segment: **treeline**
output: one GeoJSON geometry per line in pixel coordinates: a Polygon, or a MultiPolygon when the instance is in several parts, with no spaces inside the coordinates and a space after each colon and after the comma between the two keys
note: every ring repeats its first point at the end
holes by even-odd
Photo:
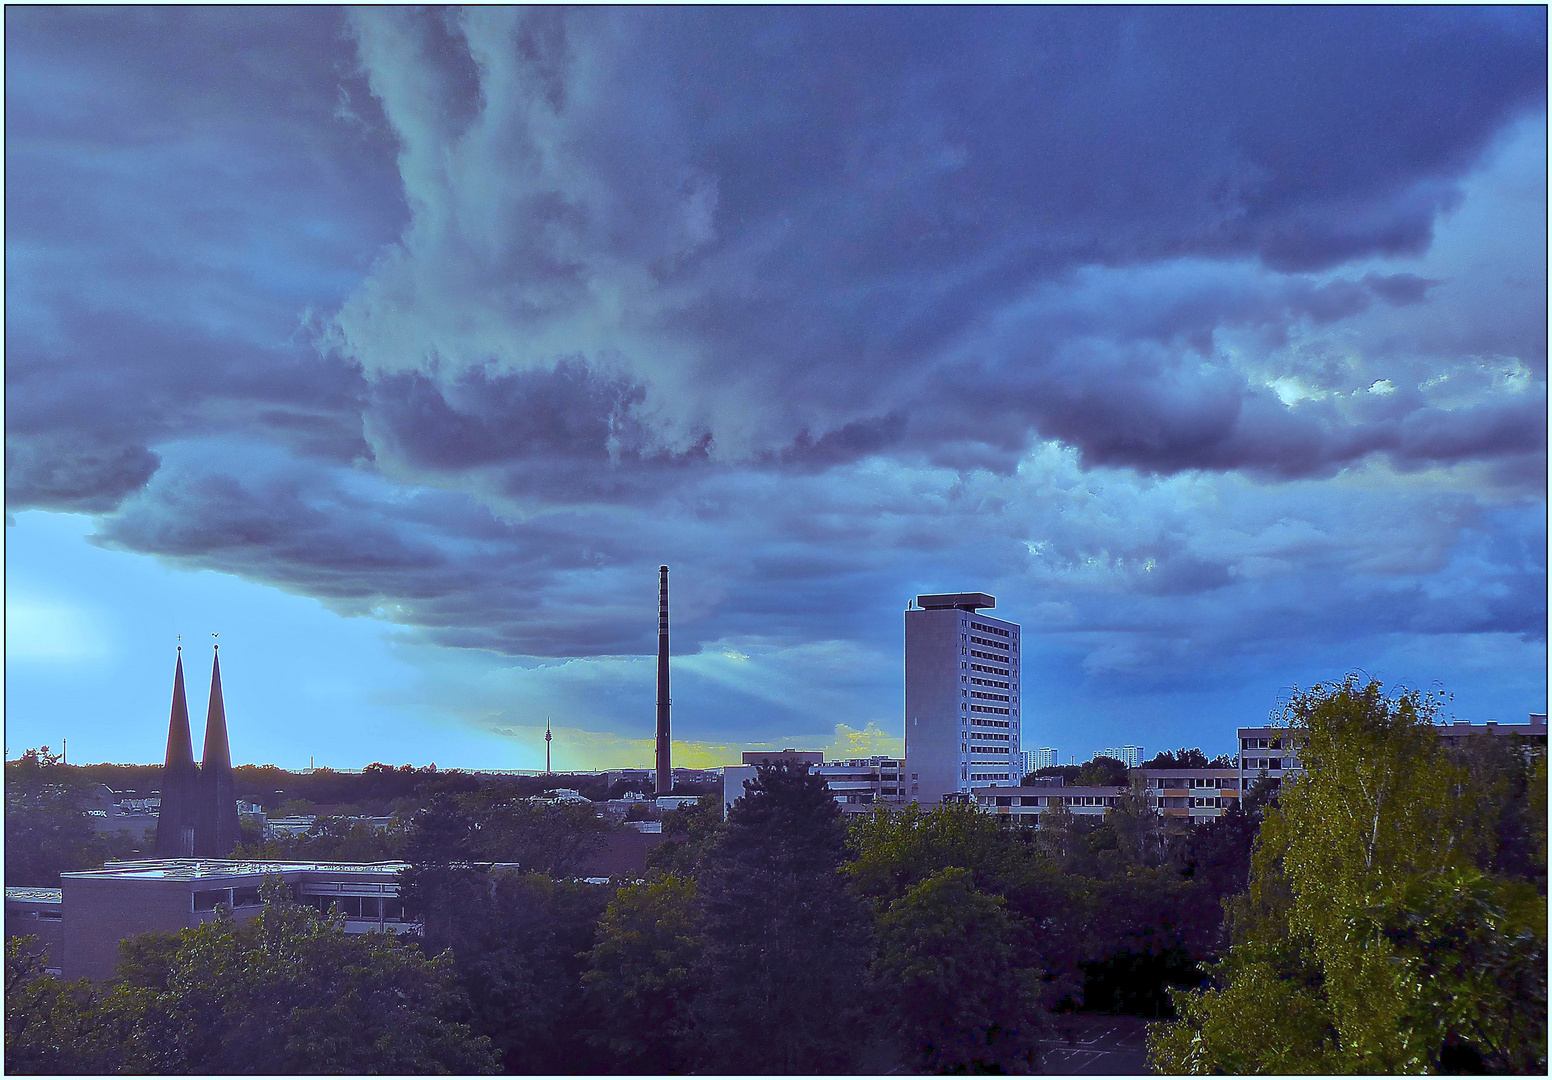
{"type": "MultiPolygon", "coordinates": [[[[439,1050],[471,1069],[470,1046],[486,1047],[504,1072],[805,1072],[1035,1068],[1053,1006],[1167,1010],[1166,985],[1200,981],[1194,964],[1214,953],[1222,894],[1241,886],[1255,824],[1249,813],[1176,837],[1137,799],[1102,821],[1058,813],[1041,831],[1011,830],[966,805],[879,812],[847,827],[822,778],[782,766],[764,769],[724,823],[713,806],[665,814],[666,842],[652,852],[646,880],[603,886],[573,878],[607,827],[584,806],[529,804],[503,783],[432,793],[402,838],[401,896],[424,933],[357,955],[290,907],[276,907],[257,931],[228,927],[131,941],[117,988],[66,987],[15,957],[25,1002],[45,1002],[64,1029],[8,1011],[8,1064],[12,1071],[69,1065],[46,1048],[77,1047],[82,1070],[151,1070],[141,1052],[167,1014],[210,1030],[158,1064],[153,1071],[282,1071],[272,1048],[249,1056],[222,1047],[249,1045],[225,1003],[200,1022],[189,1000],[212,1000],[212,949],[238,950],[259,973],[233,1001],[277,993],[263,978],[304,980],[292,997],[347,993],[355,975],[287,967],[301,950],[278,927],[348,968],[419,972],[412,1000],[481,1043],[449,1042],[439,1050]],[[451,982],[385,951],[416,947],[441,963],[451,982]],[[1223,863],[1214,876],[1196,865],[1204,856],[1223,863]]],[[[261,1009],[280,1041],[320,1055],[328,1039],[261,1009]]],[[[374,1050],[353,1044],[313,1063],[346,1062],[368,1072],[374,1050]]]]}
{"type": "Polygon", "coordinates": [[[7,1064],[11,1071],[374,1071],[378,1068],[536,1073],[1036,1071],[1057,1009],[1109,1010],[1162,1018],[1151,1034],[1150,1059],[1160,1072],[1303,1072],[1546,1071],[1546,753],[1487,735],[1447,752],[1430,731],[1431,703],[1350,680],[1296,696],[1283,718],[1309,772],[1275,796],[1264,783],[1221,818],[1193,826],[1152,813],[1138,784],[1101,820],[1053,807],[1038,830],[1016,828],[965,805],[887,809],[845,824],[822,779],[799,767],[763,767],[724,822],[713,807],[665,815],[665,842],[651,852],[645,879],[596,885],[574,877],[605,826],[585,808],[532,805],[501,784],[431,792],[403,835],[402,899],[424,928],[418,937],[342,945],[327,922],[273,897],[258,931],[224,926],[129,942],[117,987],[68,987],[44,975],[18,950],[15,989],[8,964],[7,1064]],[[403,991],[368,1039],[348,1036],[361,971],[393,972],[403,991]],[[217,977],[240,963],[253,973],[228,1005],[217,977]],[[179,1053],[152,1065],[141,1050],[174,1029],[179,1053]],[[241,1054],[256,1038],[240,1012],[248,1000],[274,1044],[241,1054]],[[445,1041],[402,1042],[434,1021],[445,1041]]]}
{"type": "MultiPolygon", "coordinates": [[[[273,765],[240,765],[233,768],[236,796],[275,814],[288,804],[304,804],[326,811],[385,816],[426,790],[472,791],[487,780],[482,775],[454,770],[439,770],[433,765],[421,767],[372,763],[359,772],[341,772],[323,768],[305,772],[282,769],[273,765]]],[[[498,778],[526,796],[561,787],[575,789],[592,800],[618,796],[622,791],[650,789],[648,782],[617,782],[612,789],[600,775],[555,773],[547,776],[507,776],[498,778]]],[[[161,765],[105,764],[62,766],[83,779],[122,792],[133,792],[146,796],[160,789],[163,774],[161,765]]]]}
{"type": "MultiPolygon", "coordinates": [[[[1081,764],[1045,766],[1025,776],[1022,782],[1028,784],[1045,777],[1062,777],[1067,785],[1120,787],[1127,785],[1130,774],[1128,766],[1118,759],[1104,755],[1098,755],[1089,761],[1081,764]]],[[[1220,755],[1210,759],[1198,748],[1183,748],[1176,751],[1164,751],[1141,763],[1141,769],[1226,769],[1234,767],[1234,758],[1228,755],[1220,755]]]]}

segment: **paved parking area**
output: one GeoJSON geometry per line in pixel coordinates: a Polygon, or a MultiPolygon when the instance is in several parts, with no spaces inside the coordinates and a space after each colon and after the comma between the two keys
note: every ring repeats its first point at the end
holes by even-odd
{"type": "Polygon", "coordinates": [[[1148,1021],[1138,1017],[1076,1014],[1060,1014],[1055,1017],[1057,1029],[1055,1038],[1042,1042],[1042,1072],[1052,1075],[1144,1075],[1149,1073],[1146,1057],[1146,1030],[1148,1021]]]}

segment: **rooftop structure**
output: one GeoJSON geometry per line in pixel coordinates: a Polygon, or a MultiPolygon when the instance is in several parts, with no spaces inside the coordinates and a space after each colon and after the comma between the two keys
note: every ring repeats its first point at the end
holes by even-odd
{"type": "Polygon", "coordinates": [[[822,764],[824,759],[823,751],[810,751],[789,748],[779,751],[758,750],[742,752],[741,757],[742,764],[748,766],[784,763],[794,764],[803,763],[814,765],[822,764]]]}
{"type": "Polygon", "coordinates": [[[1436,725],[1435,729],[1442,745],[1449,747],[1458,747],[1472,734],[1488,734],[1500,737],[1518,736],[1532,743],[1547,745],[1547,715],[1531,713],[1527,723],[1511,723],[1505,724],[1490,720],[1478,725],[1466,720],[1456,720],[1449,723],[1436,725]]]}
{"type": "Polygon", "coordinates": [[[982,592],[967,592],[944,594],[925,594],[916,596],[916,604],[920,609],[931,610],[952,609],[970,612],[983,608],[995,608],[995,597],[982,592]]]}

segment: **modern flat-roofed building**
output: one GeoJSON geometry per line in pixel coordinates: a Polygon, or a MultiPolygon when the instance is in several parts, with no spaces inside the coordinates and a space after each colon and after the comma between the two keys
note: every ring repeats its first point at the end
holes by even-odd
{"type": "Polygon", "coordinates": [[[909,798],[904,793],[904,760],[889,757],[875,756],[870,758],[852,759],[826,763],[816,767],[815,771],[826,779],[833,796],[845,814],[866,814],[879,804],[902,804],[909,798]]]}
{"type": "Polygon", "coordinates": [[[1020,756],[1020,626],[983,613],[996,604],[992,595],[978,593],[920,594],[905,614],[905,729],[909,799],[935,804],[951,793],[967,796],[977,787],[1017,785],[1022,776],[1020,756]]]}
{"type": "MultiPolygon", "coordinates": [[[[372,929],[398,933],[408,928],[398,896],[397,873],[408,864],[393,862],[363,864],[180,858],[111,863],[101,869],[62,873],[57,914],[39,915],[39,927],[47,917],[57,929],[57,936],[48,935],[50,966],[59,970],[64,978],[110,979],[115,975],[120,939],[151,931],[176,931],[214,919],[217,905],[230,907],[240,920],[250,918],[260,911],[259,891],[266,878],[278,877],[291,887],[297,900],[325,911],[337,905],[343,910],[346,932],[362,933],[372,929]]],[[[37,932],[25,923],[12,922],[13,909],[26,906],[7,889],[7,935],[37,932]]]]}

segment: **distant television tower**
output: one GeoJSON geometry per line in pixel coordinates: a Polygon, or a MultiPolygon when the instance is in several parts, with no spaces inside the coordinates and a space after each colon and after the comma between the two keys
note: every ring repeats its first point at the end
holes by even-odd
{"type": "Polygon", "coordinates": [[[546,775],[550,775],[551,771],[551,746],[552,734],[550,726],[550,720],[547,716],[547,724],[545,737],[546,747],[546,775]]]}

